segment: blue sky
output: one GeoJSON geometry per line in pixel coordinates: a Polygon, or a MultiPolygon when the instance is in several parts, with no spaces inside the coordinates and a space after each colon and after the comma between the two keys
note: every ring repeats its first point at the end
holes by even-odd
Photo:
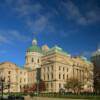
{"type": "Polygon", "coordinates": [[[31,42],[34,37],[37,38],[39,46],[46,44],[50,47],[54,46],[55,44],[59,46],[65,50],[67,52],[73,55],[78,55],[82,54],[88,57],[90,57],[91,53],[96,50],[97,47],[100,43],[100,0],[0,0],[0,62],[6,61],[10,61],[15,63],[21,66],[25,63],[25,56],[27,48],[31,46],[31,42]]]}

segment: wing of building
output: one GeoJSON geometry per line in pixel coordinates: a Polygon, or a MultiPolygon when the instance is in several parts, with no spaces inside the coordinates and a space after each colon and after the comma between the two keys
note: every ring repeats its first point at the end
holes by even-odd
{"type": "MultiPolygon", "coordinates": [[[[93,91],[93,68],[94,68],[92,63],[87,60],[86,58],[81,56],[73,57],[69,54],[66,52],[61,48],[57,46],[55,46],[52,48],[50,48],[46,45],[44,45],[41,47],[38,46],[37,41],[36,39],[33,39],[32,44],[32,46],[27,49],[25,60],[26,61],[24,66],[23,68],[19,68],[19,67],[12,63],[7,62],[3,63],[0,64],[0,71],[4,73],[2,70],[7,70],[6,65],[4,64],[8,64],[8,66],[13,66],[13,68],[11,67],[9,68],[15,70],[10,72],[10,73],[13,78],[12,79],[16,84],[14,90],[11,87],[12,91],[18,91],[20,92],[22,87],[24,87],[24,85],[31,85],[37,82],[37,79],[43,80],[45,82],[46,86],[46,91],[44,92],[59,92],[60,89],[64,89],[64,85],[65,85],[68,79],[73,78],[77,78],[84,83],[84,90],[89,91],[93,91]]],[[[8,77],[9,75],[10,74],[5,74],[5,77],[8,77]]],[[[9,73],[9,70],[5,72],[9,73]]],[[[9,81],[9,78],[8,79],[9,81]]]]}
{"type": "Polygon", "coordinates": [[[95,92],[100,93],[100,48],[98,48],[97,51],[94,52],[91,57],[91,61],[93,62],[94,66],[94,88],[95,92]]]}
{"type": "Polygon", "coordinates": [[[2,62],[4,63],[0,63],[0,78],[4,77],[5,78],[4,81],[4,91],[7,92],[20,92],[22,87],[24,87],[27,83],[28,80],[26,79],[28,79],[27,70],[24,69],[19,67],[15,64],[10,62],[2,62]]]}

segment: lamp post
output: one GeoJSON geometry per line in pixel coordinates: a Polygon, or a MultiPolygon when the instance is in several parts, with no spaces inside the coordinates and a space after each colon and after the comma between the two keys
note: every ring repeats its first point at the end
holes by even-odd
{"type": "Polygon", "coordinates": [[[5,77],[0,77],[1,87],[1,98],[3,98],[3,91],[5,79],[5,77]]]}
{"type": "Polygon", "coordinates": [[[9,78],[8,85],[8,93],[10,96],[10,80],[9,78]]]}

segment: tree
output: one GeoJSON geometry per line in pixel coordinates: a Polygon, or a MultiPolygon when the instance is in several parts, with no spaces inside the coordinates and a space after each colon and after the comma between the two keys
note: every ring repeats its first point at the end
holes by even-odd
{"type": "Polygon", "coordinates": [[[80,81],[76,78],[71,78],[66,82],[65,87],[69,92],[69,89],[75,93],[80,93],[80,89],[81,90],[83,85],[81,81],[80,81]]]}
{"type": "Polygon", "coordinates": [[[44,81],[42,79],[39,84],[39,91],[41,92],[46,90],[46,86],[44,81]]]}
{"type": "Polygon", "coordinates": [[[40,80],[39,84],[36,83],[29,85],[24,86],[23,90],[24,88],[24,92],[33,92],[37,91],[37,85],[38,87],[39,92],[45,91],[46,90],[46,86],[44,81],[42,80],[40,80]]]}
{"type": "Polygon", "coordinates": [[[100,74],[95,74],[94,79],[94,88],[96,93],[100,93],[100,74]]]}

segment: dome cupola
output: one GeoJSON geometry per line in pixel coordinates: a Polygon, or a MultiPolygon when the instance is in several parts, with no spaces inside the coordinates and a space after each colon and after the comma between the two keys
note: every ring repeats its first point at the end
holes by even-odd
{"type": "Polygon", "coordinates": [[[33,45],[37,45],[37,40],[35,39],[32,40],[32,45],[35,46],[33,45]]]}

